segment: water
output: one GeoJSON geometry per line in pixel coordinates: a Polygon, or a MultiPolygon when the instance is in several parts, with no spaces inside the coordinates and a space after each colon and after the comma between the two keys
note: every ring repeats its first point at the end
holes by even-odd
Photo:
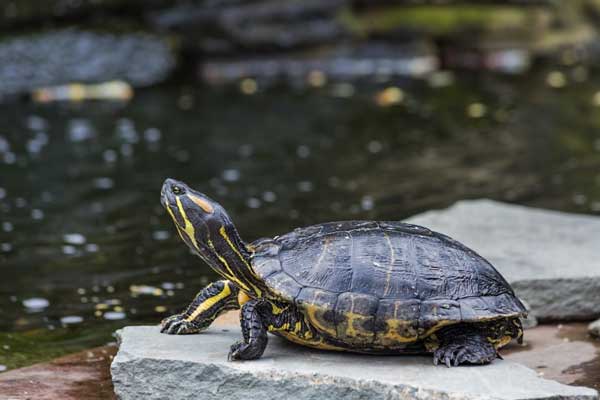
{"type": "Polygon", "coordinates": [[[0,364],[9,369],[110,341],[112,330],[127,324],[154,323],[184,307],[216,275],[187,251],[159,203],[160,186],[166,177],[181,179],[216,198],[229,210],[243,237],[248,240],[284,233],[297,226],[333,220],[354,219],[400,219],[424,210],[445,207],[460,199],[486,197],[504,201],[589,214],[600,214],[600,73],[578,73],[575,67],[560,67],[561,81],[557,86],[556,68],[540,68],[527,76],[509,77],[469,74],[428,82],[384,82],[375,86],[336,84],[306,91],[262,88],[211,90],[205,87],[177,84],[139,91],[129,104],[99,103],[39,105],[23,102],[2,105],[0,135],[0,364]]]}

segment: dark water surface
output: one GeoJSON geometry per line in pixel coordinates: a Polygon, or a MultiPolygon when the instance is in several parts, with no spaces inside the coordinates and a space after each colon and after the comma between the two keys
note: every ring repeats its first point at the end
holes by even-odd
{"type": "Polygon", "coordinates": [[[474,75],[456,76],[452,82],[442,75],[432,82],[402,83],[391,97],[400,104],[385,107],[386,94],[374,100],[376,92],[393,83],[356,87],[327,85],[323,88],[303,91],[272,89],[245,96],[233,89],[218,91],[198,86],[172,85],[139,91],[129,104],[98,103],[39,105],[23,102],[0,105],[0,367],[12,368],[109,341],[113,330],[127,324],[155,322],[183,308],[200,288],[216,276],[187,251],[159,203],[159,190],[165,177],[179,178],[219,200],[230,212],[242,236],[248,240],[284,233],[295,227],[330,220],[355,219],[400,219],[427,209],[445,207],[460,199],[481,197],[581,213],[600,214],[600,93],[600,75],[580,66],[538,70],[520,77],[474,75]]]}

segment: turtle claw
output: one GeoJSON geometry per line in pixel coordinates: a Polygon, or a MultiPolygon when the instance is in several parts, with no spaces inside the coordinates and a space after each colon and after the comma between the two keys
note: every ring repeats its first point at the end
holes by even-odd
{"type": "Polygon", "coordinates": [[[463,359],[464,361],[464,357],[467,352],[467,349],[465,348],[461,348],[457,353],[454,359],[454,366],[458,366],[463,359]]]}
{"type": "Polygon", "coordinates": [[[442,363],[449,367],[455,367],[464,364],[486,364],[491,362],[496,358],[501,358],[494,347],[490,344],[486,342],[464,343],[458,342],[460,343],[452,343],[442,346],[435,350],[433,357],[434,366],[442,363]]]}
{"type": "Polygon", "coordinates": [[[251,344],[243,341],[238,341],[231,346],[230,351],[228,355],[228,361],[252,360],[260,358],[262,354],[262,350],[251,344]]]}
{"type": "Polygon", "coordinates": [[[237,341],[232,345],[228,354],[227,359],[229,361],[233,361],[241,359],[239,358],[240,348],[244,345],[244,341],[237,341]]]}
{"type": "Polygon", "coordinates": [[[176,314],[165,319],[161,322],[161,333],[172,334],[176,335],[191,334],[199,332],[200,330],[194,323],[187,320],[184,316],[180,314],[176,314]]]}
{"type": "Polygon", "coordinates": [[[452,367],[452,363],[451,358],[450,356],[446,356],[444,360],[444,362],[447,368],[451,368],[452,367]]]}

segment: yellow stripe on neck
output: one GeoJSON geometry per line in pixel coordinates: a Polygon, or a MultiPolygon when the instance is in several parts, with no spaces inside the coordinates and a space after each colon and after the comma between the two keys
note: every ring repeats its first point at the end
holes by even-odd
{"type": "MultiPolygon", "coordinates": [[[[227,233],[224,226],[221,226],[219,230],[220,235],[224,238],[229,246],[236,254],[246,267],[250,274],[256,277],[256,275],[250,265],[247,261],[242,255],[232,242],[227,233]]],[[[262,296],[262,291],[255,285],[249,282],[255,290],[254,290],[258,297],[262,296]]]]}
{"type": "Polygon", "coordinates": [[[226,278],[236,283],[243,289],[247,291],[251,291],[249,287],[236,276],[231,269],[225,258],[220,255],[211,240],[208,240],[207,243],[221,263],[223,264],[229,273],[229,275],[223,272],[221,272],[226,278]]]}

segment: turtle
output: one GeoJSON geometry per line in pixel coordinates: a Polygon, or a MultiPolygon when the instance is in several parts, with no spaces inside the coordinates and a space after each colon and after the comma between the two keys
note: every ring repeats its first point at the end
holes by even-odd
{"type": "Polygon", "coordinates": [[[242,338],[231,346],[228,356],[229,361],[258,359],[264,354],[269,332],[298,344],[318,349],[376,354],[432,354],[434,365],[487,364],[500,357],[498,350],[514,339],[523,340],[522,318],[527,316],[527,311],[510,286],[492,264],[474,251],[450,237],[421,226],[396,221],[346,221],[325,223],[296,229],[283,235],[244,243],[224,207],[206,195],[177,180],[166,178],[161,191],[161,202],[171,217],[182,240],[222,278],[203,288],[184,311],[161,321],[161,332],[168,334],[192,334],[204,331],[223,311],[239,309],[242,338]]]}

